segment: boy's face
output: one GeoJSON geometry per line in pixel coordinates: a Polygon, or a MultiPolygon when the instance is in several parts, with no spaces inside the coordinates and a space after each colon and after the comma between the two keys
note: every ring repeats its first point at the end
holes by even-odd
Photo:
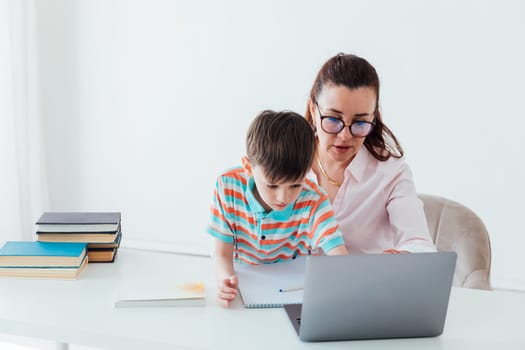
{"type": "Polygon", "coordinates": [[[260,166],[254,166],[252,169],[255,185],[254,192],[255,196],[263,207],[268,211],[271,210],[282,210],[292,203],[296,201],[303,188],[305,178],[291,182],[289,181],[274,183],[270,182],[265,175],[264,167],[260,166]]]}

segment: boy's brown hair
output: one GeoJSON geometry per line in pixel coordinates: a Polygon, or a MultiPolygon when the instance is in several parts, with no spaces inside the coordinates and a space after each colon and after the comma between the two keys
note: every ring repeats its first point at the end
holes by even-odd
{"type": "Polygon", "coordinates": [[[276,112],[271,110],[264,110],[252,122],[248,130],[246,140],[246,148],[247,156],[252,167],[262,166],[269,181],[274,183],[286,181],[294,181],[303,179],[311,167],[314,159],[316,143],[313,129],[303,117],[295,112],[287,111],[276,112]]]}

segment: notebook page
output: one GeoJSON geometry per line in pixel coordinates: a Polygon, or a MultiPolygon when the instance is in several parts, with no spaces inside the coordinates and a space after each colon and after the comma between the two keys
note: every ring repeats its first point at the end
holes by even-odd
{"type": "Polygon", "coordinates": [[[239,290],[244,306],[248,308],[256,308],[281,307],[286,304],[297,304],[302,303],[303,297],[304,278],[305,264],[306,258],[299,258],[289,261],[271,264],[255,265],[236,263],[234,267],[239,279],[239,290]],[[283,289],[295,289],[300,288],[297,290],[283,292],[279,290],[283,289]]]}

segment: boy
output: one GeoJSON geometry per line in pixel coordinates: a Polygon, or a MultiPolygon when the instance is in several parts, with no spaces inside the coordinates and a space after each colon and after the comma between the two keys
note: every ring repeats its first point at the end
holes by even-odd
{"type": "Polygon", "coordinates": [[[320,247],[327,255],[347,254],[342,236],[337,226],[327,195],[316,185],[305,178],[315,158],[315,134],[306,120],[296,113],[287,111],[277,112],[267,110],[258,115],[250,125],[246,140],[247,157],[242,158],[242,166],[224,172],[217,180],[207,232],[215,237],[215,251],[213,257],[213,265],[218,282],[217,301],[226,308],[237,295],[238,279],[234,272],[233,261],[252,264],[272,263],[292,259],[299,255],[306,255],[320,247]]]}

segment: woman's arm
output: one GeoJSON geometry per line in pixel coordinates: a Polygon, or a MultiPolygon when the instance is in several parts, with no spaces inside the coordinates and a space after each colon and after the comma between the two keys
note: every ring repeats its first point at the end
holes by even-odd
{"type": "Polygon", "coordinates": [[[426,219],[421,200],[418,198],[411,171],[406,162],[398,174],[393,180],[389,187],[387,194],[386,207],[394,236],[394,245],[391,250],[399,251],[418,252],[430,252],[437,251],[428,230],[426,219]]]}

